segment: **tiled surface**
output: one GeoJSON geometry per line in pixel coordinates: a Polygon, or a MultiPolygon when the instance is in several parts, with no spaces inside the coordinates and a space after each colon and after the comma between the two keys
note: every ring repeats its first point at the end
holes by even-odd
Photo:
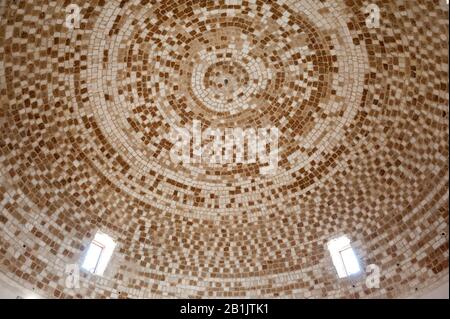
{"type": "Polygon", "coordinates": [[[16,282],[43,295],[60,298],[103,297],[203,297],[388,298],[413,293],[448,278],[448,6],[442,1],[374,1],[381,9],[380,28],[368,28],[365,22],[367,1],[145,1],[72,1],[81,7],[81,27],[71,31],[64,26],[68,1],[24,1],[0,0],[0,271],[16,282]],[[170,126],[190,127],[198,119],[205,127],[280,128],[279,168],[274,176],[262,175],[260,164],[173,164],[170,159],[170,126]],[[81,289],[65,288],[65,264],[77,263],[98,228],[108,233],[119,242],[111,264],[102,279],[83,274],[81,289]],[[364,275],[347,280],[338,280],[326,247],[327,240],[343,233],[350,237],[363,265],[376,264],[382,269],[380,289],[367,289],[364,275]]]}

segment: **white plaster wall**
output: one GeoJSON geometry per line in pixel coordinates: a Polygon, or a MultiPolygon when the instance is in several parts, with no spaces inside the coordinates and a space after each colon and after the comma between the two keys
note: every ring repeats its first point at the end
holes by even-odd
{"type": "Polygon", "coordinates": [[[34,292],[22,287],[20,287],[14,283],[8,278],[2,274],[0,272],[0,299],[18,299],[18,297],[22,298],[23,299],[43,299],[43,298],[35,293],[34,292]]]}
{"type": "Polygon", "coordinates": [[[419,299],[449,299],[449,284],[448,280],[445,284],[438,287],[428,292],[417,297],[419,299]]]}
{"type": "MultiPolygon", "coordinates": [[[[0,299],[16,299],[18,296],[24,299],[44,299],[32,291],[28,289],[21,287],[17,285],[4,275],[5,274],[0,273],[0,299]]],[[[403,298],[414,299],[449,299],[449,287],[448,276],[447,278],[447,282],[439,286],[435,287],[430,290],[426,292],[420,292],[412,296],[408,296],[403,298]]]]}

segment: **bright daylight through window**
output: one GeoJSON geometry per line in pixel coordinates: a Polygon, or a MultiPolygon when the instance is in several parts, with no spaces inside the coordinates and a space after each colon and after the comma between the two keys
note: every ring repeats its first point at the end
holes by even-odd
{"type": "Polygon", "coordinates": [[[101,276],[104,272],[112,255],[114,249],[116,245],[113,239],[109,236],[101,232],[97,232],[94,238],[90,244],[82,265],[82,268],[90,272],[101,276]]]}
{"type": "Polygon", "coordinates": [[[350,243],[350,239],[345,236],[341,236],[328,242],[328,248],[330,252],[332,259],[334,265],[337,271],[339,278],[343,278],[360,272],[360,266],[358,260],[354,251],[350,243]]]}

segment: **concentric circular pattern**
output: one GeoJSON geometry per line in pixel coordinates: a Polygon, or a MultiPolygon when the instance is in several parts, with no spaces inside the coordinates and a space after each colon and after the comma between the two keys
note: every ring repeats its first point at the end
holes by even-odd
{"type": "Polygon", "coordinates": [[[442,282],[448,273],[448,6],[442,1],[273,0],[169,1],[128,0],[68,1],[8,1],[0,1],[0,129],[0,270],[5,276],[48,297],[292,297],[311,298],[398,297],[442,282]],[[174,163],[170,157],[172,127],[191,128],[195,120],[205,128],[279,128],[279,163],[275,174],[262,174],[265,163],[242,164],[174,163]],[[97,229],[110,234],[119,244],[103,279],[82,272],[80,289],[66,287],[65,265],[79,262],[97,229]],[[376,263],[381,269],[380,289],[366,287],[366,274],[338,280],[326,246],[329,239],[345,233],[352,241],[363,266],[376,263]],[[73,2],[81,8],[80,28],[66,28],[67,6],[73,2]],[[380,7],[380,27],[369,28],[365,9],[372,1],[380,7]]]}

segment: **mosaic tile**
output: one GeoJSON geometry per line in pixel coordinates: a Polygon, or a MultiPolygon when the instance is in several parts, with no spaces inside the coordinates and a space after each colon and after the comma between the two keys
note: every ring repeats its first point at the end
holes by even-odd
{"type": "MultiPolygon", "coordinates": [[[[448,280],[448,8],[444,1],[273,0],[199,1],[163,0],[26,1],[0,0],[0,272],[11,280],[50,298],[211,298],[226,297],[265,298],[393,298],[411,294],[448,280]],[[252,129],[275,127],[279,130],[277,170],[271,175],[262,174],[266,163],[174,163],[170,157],[172,127],[189,128],[198,120],[202,130],[239,128],[252,129]],[[109,234],[118,244],[103,278],[82,271],[80,289],[67,288],[65,266],[79,262],[98,229],[109,234]],[[380,289],[365,287],[366,274],[339,280],[326,247],[328,240],[343,233],[350,238],[363,267],[373,263],[381,268],[380,289]],[[372,3],[380,12],[379,25],[373,28],[370,10],[372,3]],[[79,24],[67,18],[78,9],[80,14],[79,24]]],[[[200,146],[191,141],[190,155],[195,156],[200,146]]]]}

